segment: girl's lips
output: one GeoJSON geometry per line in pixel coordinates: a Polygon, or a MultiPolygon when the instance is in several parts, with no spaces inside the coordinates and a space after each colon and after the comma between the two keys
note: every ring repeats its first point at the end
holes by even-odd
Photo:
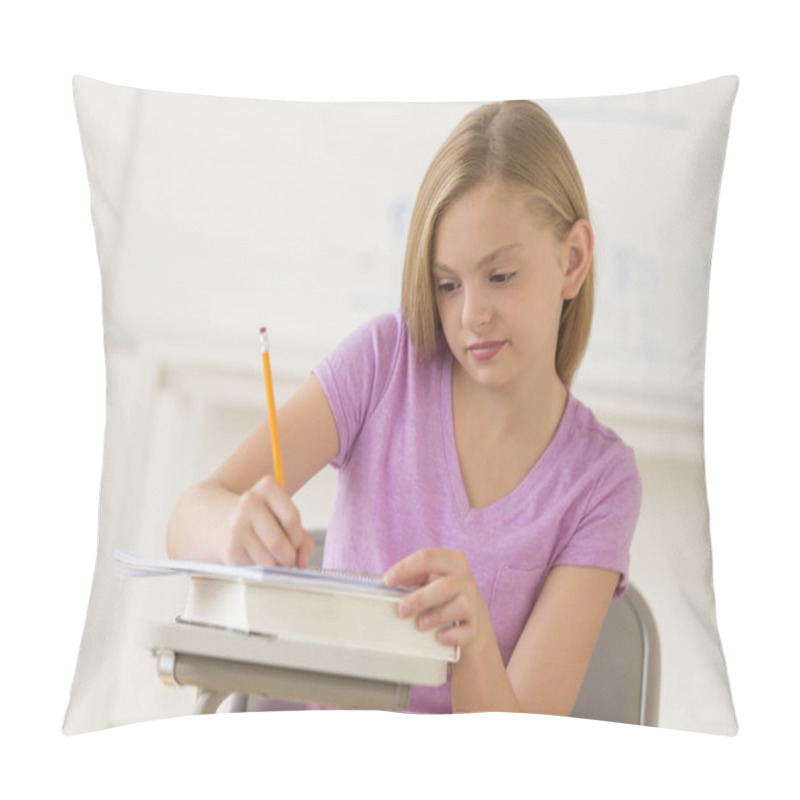
{"type": "Polygon", "coordinates": [[[487,341],[477,343],[470,346],[467,349],[471,356],[478,361],[488,361],[495,357],[505,345],[505,341],[487,341]]]}

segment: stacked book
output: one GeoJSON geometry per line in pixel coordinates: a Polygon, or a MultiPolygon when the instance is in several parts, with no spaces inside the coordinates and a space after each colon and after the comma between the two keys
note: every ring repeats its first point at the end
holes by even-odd
{"type": "Polygon", "coordinates": [[[148,558],[117,552],[123,574],[135,576],[182,575],[189,579],[186,600],[172,627],[171,640],[181,647],[192,641],[194,631],[218,632],[204,640],[218,642],[224,655],[257,662],[264,660],[282,666],[406,684],[439,685],[447,681],[448,665],[458,659],[458,648],[438,643],[435,631],[419,631],[414,619],[400,618],[396,607],[408,589],[386,587],[380,576],[323,570],[250,566],[229,566],[209,563],[148,558]]]}

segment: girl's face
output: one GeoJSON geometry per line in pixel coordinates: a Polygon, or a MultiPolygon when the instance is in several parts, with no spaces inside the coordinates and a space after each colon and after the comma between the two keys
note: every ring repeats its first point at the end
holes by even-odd
{"type": "MultiPolygon", "coordinates": [[[[436,300],[444,335],[458,365],[479,384],[495,388],[557,380],[555,356],[562,301],[577,294],[586,271],[580,274],[580,236],[574,236],[579,222],[562,243],[526,202],[521,194],[505,184],[492,182],[477,186],[453,201],[440,218],[433,245],[433,277],[436,300]]],[[[588,234],[584,238],[591,255],[591,231],[584,222],[588,234]]]]}

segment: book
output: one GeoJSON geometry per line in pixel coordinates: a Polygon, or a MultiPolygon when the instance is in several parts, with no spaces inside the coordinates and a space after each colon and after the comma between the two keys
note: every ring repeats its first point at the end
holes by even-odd
{"type": "Polygon", "coordinates": [[[401,618],[397,611],[398,602],[410,589],[385,587],[381,576],[339,571],[257,566],[230,566],[200,562],[145,558],[127,553],[116,553],[124,574],[136,576],[182,574],[189,577],[189,585],[185,606],[176,621],[180,624],[210,627],[253,636],[272,637],[285,642],[297,642],[374,653],[440,661],[445,665],[458,659],[458,648],[438,643],[435,631],[419,631],[413,618],[401,618]]]}

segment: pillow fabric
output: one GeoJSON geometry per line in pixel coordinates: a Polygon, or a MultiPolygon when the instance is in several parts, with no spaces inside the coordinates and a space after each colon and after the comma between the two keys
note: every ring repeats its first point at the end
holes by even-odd
{"type": "MultiPolygon", "coordinates": [[[[92,218],[102,279],[107,385],[107,419],[95,576],[64,731],[76,733],[191,712],[195,691],[161,684],[147,640],[148,623],[180,613],[185,586],[170,579],[132,579],[118,574],[113,555],[119,549],[163,558],[168,513],[183,488],[207,474],[264,415],[257,330],[268,323],[277,391],[285,395],[298,385],[316,361],[368,317],[398,307],[406,229],[417,189],[436,148],[475,103],[299,103],[175,94],[112,85],[76,76],[73,93],[90,188],[92,218]]],[[[572,391],[635,449],[643,485],[643,507],[631,555],[630,580],[650,606],[660,642],[659,726],[732,735],[737,727],[716,620],[703,445],[703,390],[709,275],[721,178],[737,78],[724,77],[688,86],[632,95],[540,101],[570,143],[587,189],[596,239],[596,306],[592,338],[572,391]]],[[[324,527],[333,484],[324,476],[297,498],[307,527],[324,527]]]]}

